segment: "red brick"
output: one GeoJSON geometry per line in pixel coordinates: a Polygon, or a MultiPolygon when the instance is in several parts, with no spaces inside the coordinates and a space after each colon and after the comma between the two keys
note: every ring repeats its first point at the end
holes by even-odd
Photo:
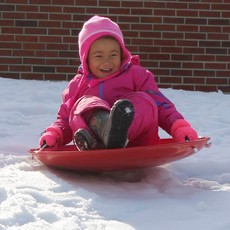
{"type": "Polygon", "coordinates": [[[196,10],[177,10],[177,12],[176,16],[183,17],[198,17],[198,11],[196,10]]]}
{"type": "Polygon", "coordinates": [[[183,62],[182,64],[182,68],[189,69],[203,69],[203,63],[197,62],[183,62]]]}
{"type": "Polygon", "coordinates": [[[161,52],[168,53],[182,53],[182,49],[183,50],[181,47],[177,46],[173,47],[162,47],[160,48],[161,52]]]}
{"type": "Polygon", "coordinates": [[[154,40],[154,43],[153,44],[157,46],[168,46],[172,47],[176,45],[176,41],[172,39],[169,40],[163,39],[159,40],[154,40]]]}
{"type": "Polygon", "coordinates": [[[206,25],[207,23],[207,19],[201,18],[186,18],[185,20],[185,24],[194,24],[197,25],[195,24],[200,25],[206,25]]]}
{"type": "Polygon", "coordinates": [[[146,24],[140,23],[142,24],[131,24],[131,30],[136,30],[140,31],[143,30],[148,31],[149,29],[149,32],[153,32],[151,30],[153,29],[152,24],[146,24]]]}
{"type": "Polygon", "coordinates": [[[22,60],[18,57],[3,57],[5,58],[1,58],[1,64],[8,64],[6,65],[15,64],[21,64],[22,62],[22,60]]]}
{"type": "Polygon", "coordinates": [[[16,8],[15,5],[0,5],[0,12],[9,11],[15,11],[16,8]]]}
{"type": "Polygon", "coordinates": [[[222,4],[224,3],[218,4],[212,4],[211,6],[211,10],[216,11],[216,10],[221,11],[225,11],[230,10],[230,5],[228,1],[228,4],[222,4]]]}
{"type": "Polygon", "coordinates": [[[195,70],[193,71],[194,75],[194,76],[205,77],[214,77],[215,76],[215,72],[213,71],[207,70],[203,69],[205,70],[195,70]]]}
{"type": "Polygon", "coordinates": [[[8,41],[6,42],[10,41],[14,41],[14,35],[9,34],[11,35],[7,34],[8,35],[0,34],[0,41],[8,41]]]}
{"type": "Polygon", "coordinates": [[[121,6],[123,7],[127,7],[134,8],[134,9],[143,7],[143,1],[121,1],[121,6]]]}
{"type": "Polygon", "coordinates": [[[184,47],[183,49],[183,53],[189,53],[193,54],[202,55],[205,53],[205,49],[203,48],[199,48],[195,46],[193,47],[184,47]]]}
{"type": "Polygon", "coordinates": [[[23,28],[9,27],[3,27],[1,30],[2,34],[23,34],[23,28]]]}
{"type": "Polygon", "coordinates": [[[8,19],[25,19],[26,18],[26,14],[25,13],[11,12],[3,12],[2,15],[3,13],[3,18],[8,19]]]}
{"type": "Polygon", "coordinates": [[[20,74],[19,73],[9,72],[1,72],[1,77],[4,78],[19,79],[20,79],[20,74]]]}
{"type": "Polygon", "coordinates": [[[63,35],[61,36],[66,35],[64,36],[69,35],[72,33],[70,33],[70,29],[66,28],[67,29],[57,29],[49,28],[48,30],[48,34],[52,36],[53,35],[61,35],[59,36],[63,35]]]}
{"type": "Polygon", "coordinates": [[[88,8],[89,7],[85,8],[87,14],[88,13],[98,15],[106,14],[107,12],[107,8],[90,8],[92,7],[88,8]]]}
{"type": "Polygon", "coordinates": [[[202,3],[196,4],[198,3],[191,3],[191,1],[188,5],[188,8],[192,10],[192,9],[201,10],[201,9],[203,10],[207,9],[205,10],[210,10],[210,3],[202,3]]]}
{"type": "Polygon", "coordinates": [[[200,32],[213,33],[222,33],[222,30],[220,26],[207,26],[209,25],[205,26],[204,25],[202,26],[201,24],[200,28],[200,32]]]}
{"type": "Polygon", "coordinates": [[[223,34],[217,33],[219,34],[208,34],[207,37],[208,40],[221,40],[221,41],[225,40],[229,40],[229,36],[230,35],[226,34],[221,33],[223,34]]]}
{"type": "Polygon", "coordinates": [[[9,26],[13,27],[14,25],[14,21],[12,20],[6,19],[8,20],[1,19],[0,21],[0,25],[2,28],[3,29],[5,27],[9,26]]]}
{"type": "Polygon", "coordinates": [[[45,61],[46,61],[44,57],[43,57],[38,58],[40,57],[36,58],[38,57],[34,58],[36,57],[33,58],[29,57],[31,58],[28,57],[24,57],[26,58],[23,58],[23,63],[26,64],[42,65],[45,65],[45,61]]]}
{"type": "Polygon", "coordinates": [[[206,34],[198,33],[185,33],[185,39],[191,39],[194,40],[192,39],[201,40],[206,40],[206,34]]]}
{"type": "Polygon", "coordinates": [[[133,8],[135,9],[131,9],[131,15],[148,15],[152,16],[152,9],[145,8],[141,8],[137,9],[139,8],[133,8]]]}
{"type": "Polygon", "coordinates": [[[178,83],[176,84],[181,83],[182,83],[182,78],[180,77],[160,77],[160,83],[174,83],[172,84],[178,83]]]}
{"type": "Polygon", "coordinates": [[[176,15],[176,11],[173,9],[154,9],[154,11],[153,15],[162,16],[166,15],[169,16],[175,16],[176,15]]]}
{"type": "Polygon", "coordinates": [[[197,47],[198,45],[198,41],[194,40],[177,40],[177,46],[182,47],[197,47]]]}
{"type": "MultiPolygon", "coordinates": [[[[52,0],[29,0],[29,4],[33,4],[34,6],[34,4],[41,5],[50,5],[52,0]]],[[[23,0],[26,1],[27,3],[27,0],[23,0]]],[[[16,1],[18,0],[14,0],[16,1]]]]}
{"type": "Polygon", "coordinates": [[[52,4],[57,5],[74,5],[75,4],[75,0],[64,0],[66,1],[60,0],[52,0],[52,4]]]}
{"type": "Polygon", "coordinates": [[[174,76],[192,76],[193,75],[193,71],[192,70],[180,69],[172,69],[171,71],[171,75],[174,76]]]}
{"type": "Polygon", "coordinates": [[[215,61],[215,57],[212,55],[205,55],[197,54],[199,55],[195,54],[192,56],[194,57],[194,61],[200,61],[204,62],[211,61],[215,61]]]}
{"type": "Polygon", "coordinates": [[[18,12],[22,11],[23,13],[23,11],[26,12],[38,12],[39,11],[39,7],[36,5],[16,5],[16,11],[20,11],[18,12]]]}
{"type": "Polygon", "coordinates": [[[46,61],[46,65],[52,65],[55,66],[53,65],[58,66],[68,66],[68,60],[66,59],[60,59],[54,58],[56,59],[49,59],[46,61]]]}
{"type": "Polygon", "coordinates": [[[50,43],[46,45],[46,49],[49,50],[68,50],[68,44],[56,44],[50,43]]]}
{"type": "Polygon", "coordinates": [[[144,3],[144,7],[149,8],[155,9],[156,8],[166,8],[166,3],[161,1],[155,1],[157,2],[153,1],[145,1],[144,3]]]}
{"type": "Polygon", "coordinates": [[[42,21],[44,20],[37,22],[39,23],[39,27],[50,28],[50,27],[53,28],[53,27],[57,28],[61,28],[61,22],[59,21],[42,21]]]}
{"type": "Polygon", "coordinates": [[[63,13],[74,13],[83,14],[85,13],[85,9],[87,8],[83,7],[74,5],[70,6],[63,6],[63,13]]]}
{"type": "Polygon", "coordinates": [[[9,42],[1,42],[0,40],[0,48],[3,49],[13,49],[11,50],[16,49],[21,49],[22,48],[22,44],[21,43],[9,42]]]}
{"type": "MultiPolygon", "coordinates": [[[[121,5],[120,1],[113,1],[99,0],[101,1],[97,1],[99,2],[99,6],[106,7],[120,7],[121,5]]],[[[94,5],[96,5],[97,0],[96,2],[95,0],[94,5]]],[[[84,2],[88,2],[90,1],[86,1],[82,0],[84,2]]],[[[89,5],[91,5],[90,3],[89,5]]]]}
{"type": "Polygon", "coordinates": [[[178,2],[172,1],[174,2],[166,2],[166,6],[167,8],[178,9],[187,9],[188,8],[188,4],[184,2],[178,2]]]}
{"type": "Polygon", "coordinates": [[[44,58],[56,57],[57,59],[58,55],[58,51],[54,50],[37,50],[36,53],[36,57],[44,57],[42,58],[46,57],[44,58]]]}
{"type": "Polygon", "coordinates": [[[31,66],[21,65],[12,65],[14,66],[10,65],[9,67],[9,71],[16,72],[31,72],[31,66]]]}
{"type": "Polygon", "coordinates": [[[12,50],[12,56],[27,57],[34,57],[35,55],[35,51],[33,50],[23,50],[25,49],[21,50],[22,49],[18,50],[12,50]]]}
{"type": "Polygon", "coordinates": [[[202,77],[184,77],[183,79],[183,83],[186,84],[205,84],[205,79],[202,77]]]}
{"type": "Polygon", "coordinates": [[[62,11],[62,6],[47,5],[43,6],[42,4],[40,7],[40,12],[43,12],[52,13],[50,12],[55,13],[61,13],[62,11]]]}
{"type": "Polygon", "coordinates": [[[177,31],[186,32],[186,31],[191,32],[198,32],[199,30],[199,26],[197,25],[177,25],[177,30],[176,28],[177,31]]]}
{"type": "MultiPolygon", "coordinates": [[[[2,72],[8,72],[9,70],[9,66],[8,65],[4,65],[0,64],[0,74],[2,75],[1,71],[2,72]]],[[[0,58],[0,60],[1,60],[1,59],[0,58]]]]}
{"type": "Polygon", "coordinates": [[[181,66],[181,62],[169,61],[161,61],[159,64],[160,68],[167,68],[174,69],[179,68],[180,70],[181,66]]]}
{"type": "Polygon", "coordinates": [[[152,60],[170,60],[170,54],[165,54],[157,53],[155,54],[149,54],[149,59],[152,60]]]}
{"type": "Polygon", "coordinates": [[[226,25],[228,26],[229,24],[229,19],[209,19],[208,22],[209,25],[223,25],[221,26],[226,25]]]}
{"type": "Polygon", "coordinates": [[[120,15],[125,15],[123,14],[128,15],[129,15],[131,10],[130,8],[110,8],[108,9],[109,11],[109,15],[112,14],[117,14],[119,12],[120,15]]]}
{"type": "Polygon", "coordinates": [[[200,12],[199,10],[199,17],[212,18],[219,18],[221,16],[221,12],[219,11],[212,11],[208,10],[210,11],[205,11],[201,10],[200,12]]]}
{"type": "Polygon", "coordinates": [[[154,30],[157,31],[175,31],[175,25],[160,24],[158,25],[159,24],[155,24],[153,27],[154,30]]]}
{"type": "Polygon", "coordinates": [[[57,72],[62,73],[74,73],[76,69],[76,67],[66,66],[65,67],[63,66],[59,67],[58,65],[56,68],[57,72]]]}
{"type": "Polygon", "coordinates": [[[171,59],[175,61],[175,60],[179,61],[177,60],[186,61],[184,60],[188,61],[192,61],[192,55],[184,54],[172,54],[171,57],[171,59]]]}
{"type": "Polygon", "coordinates": [[[51,13],[49,14],[49,18],[52,22],[52,20],[56,21],[55,20],[60,21],[64,21],[67,20],[65,21],[72,20],[72,18],[71,14],[58,14],[54,13],[56,14],[51,13]]]}
{"type": "Polygon", "coordinates": [[[163,23],[172,24],[184,24],[185,19],[184,18],[172,17],[167,17],[163,18],[163,23]]]}
{"type": "Polygon", "coordinates": [[[125,21],[127,23],[133,23],[131,22],[136,23],[140,22],[140,21],[139,17],[135,16],[125,16],[121,15],[123,16],[118,16],[118,21],[124,22],[125,21]]]}
{"type": "Polygon", "coordinates": [[[207,54],[215,54],[213,55],[222,54],[220,55],[226,54],[224,55],[228,54],[227,51],[227,49],[225,48],[207,48],[206,51],[207,54]]]}
{"type": "Polygon", "coordinates": [[[140,45],[138,46],[142,45],[149,46],[153,45],[153,40],[151,39],[146,39],[142,38],[144,39],[132,39],[132,44],[135,45],[140,45]]]}
{"type": "Polygon", "coordinates": [[[1,57],[5,58],[2,56],[7,56],[7,57],[11,56],[11,52],[12,54],[11,50],[5,50],[1,49],[0,52],[0,57],[1,57]]]}
{"type": "Polygon", "coordinates": [[[36,42],[34,43],[38,42],[38,36],[24,35],[16,35],[15,37],[15,41],[20,42],[34,42],[32,43],[36,42]]]}
{"type": "Polygon", "coordinates": [[[223,11],[222,13],[222,17],[225,18],[230,18],[230,11],[223,11]]]}
{"type": "Polygon", "coordinates": [[[206,84],[215,85],[227,85],[228,83],[228,82],[226,78],[206,78],[206,84]]]}
{"type": "Polygon", "coordinates": [[[216,56],[215,60],[218,62],[230,63],[230,55],[225,55],[221,56],[223,55],[219,55],[217,56],[216,56]]]}
{"type": "Polygon", "coordinates": [[[41,43],[23,43],[22,46],[23,44],[23,49],[30,50],[30,49],[35,50],[45,50],[46,48],[45,49],[45,44],[41,43]]]}
{"type": "Polygon", "coordinates": [[[215,69],[213,70],[222,69],[227,69],[226,63],[215,63],[211,62],[210,64],[209,62],[204,64],[205,69],[215,69]]]}
{"type": "Polygon", "coordinates": [[[169,32],[164,32],[163,31],[162,36],[164,39],[170,39],[168,38],[173,39],[183,39],[184,35],[183,33],[169,32]]]}

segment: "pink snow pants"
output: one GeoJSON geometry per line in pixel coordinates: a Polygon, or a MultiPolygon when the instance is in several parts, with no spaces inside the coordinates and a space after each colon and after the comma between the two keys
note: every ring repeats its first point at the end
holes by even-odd
{"type": "MultiPolygon", "coordinates": [[[[143,146],[155,144],[159,144],[158,127],[158,111],[157,106],[153,99],[150,96],[143,92],[133,92],[123,97],[122,99],[127,99],[131,101],[134,106],[135,110],[135,114],[134,119],[129,129],[128,136],[129,142],[127,147],[136,146],[143,146]]],[[[106,101],[98,97],[86,95],[77,100],[70,113],[69,122],[71,128],[74,134],[79,128],[89,129],[84,117],[89,117],[89,114],[98,109],[104,109],[110,111],[111,107],[106,101]]]]}

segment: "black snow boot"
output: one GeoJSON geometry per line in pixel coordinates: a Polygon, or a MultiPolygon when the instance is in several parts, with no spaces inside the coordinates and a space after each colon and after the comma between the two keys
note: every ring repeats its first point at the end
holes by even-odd
{"type": "Polygon", "coordinates": [[[105,147],[101,140],[98,140],[95,136],[90,130],[83,129],[79,129],[75,132],[74,137],[74,143],[78,150],[80,151],[84,151],[97,149],[101,149],[105,148],[105,147]]]}
{"type": "Polygon", "coordinates": [[[98,110],[94,112],[89,120],[89,126],[94,133],[99,137],[104,144],[105,147],[110,149],[117,148],[123,148],[127,146],[128,140],[128,130],[133,120],[134,116],[134,107],[130,101],[126,99],[121,99],[116,102],[113,106],[110,113],[105,110],[98,110]]]}

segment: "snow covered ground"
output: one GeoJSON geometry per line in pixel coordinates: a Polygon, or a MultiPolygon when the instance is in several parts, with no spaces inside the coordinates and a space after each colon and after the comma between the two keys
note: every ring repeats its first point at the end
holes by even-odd
{"type": "MultiPolygon", "coordinates": [[[[28,149],[38,146],[39,135],[54,119],[61,100],[61,92],[66,86],[68,82],[57,82],[16,80],[0,78],[0,216],[0,230],[8,229],[23,230],[51,229],[60,230],[86,230],[148,230],[152,229],[161,230],[230,230],[230,224],[230,95],[225,95],[221,93],[209,93],[167,89],[162,90],[175,104],[179,110],[192,124],[198,131],[200,135],[211,137],[212,146],[202,150],[193,156],[165,166],[140,170],[99,175],[89,175],[59,171],[36,164],[29,159],[28,149]]],[[[161,137],[167,137],[167,134],[161,131],[161,137]]]]}

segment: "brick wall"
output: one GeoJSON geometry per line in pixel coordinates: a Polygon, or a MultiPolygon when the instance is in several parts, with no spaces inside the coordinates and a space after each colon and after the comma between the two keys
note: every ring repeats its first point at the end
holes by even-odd
{"type": "Polygon", "coordinates": [[[77,41],[77,36],[85,20],[96,14],[104,16],[108,16],[119,24],[124,34],[127,46],[133,54],[139,54],[141,58],[141,64],[153,72],[160,87],[170,87],[178,89],[209,91],[221,90],[230,93],[230,0],[224,0],[165,0],[154,1],[108,0],[0,0],[0,27],[1,31],[0,38],[0,76],[4,77],[21,79],[68,80],[74,76],[79,63],[77,41]]]}

